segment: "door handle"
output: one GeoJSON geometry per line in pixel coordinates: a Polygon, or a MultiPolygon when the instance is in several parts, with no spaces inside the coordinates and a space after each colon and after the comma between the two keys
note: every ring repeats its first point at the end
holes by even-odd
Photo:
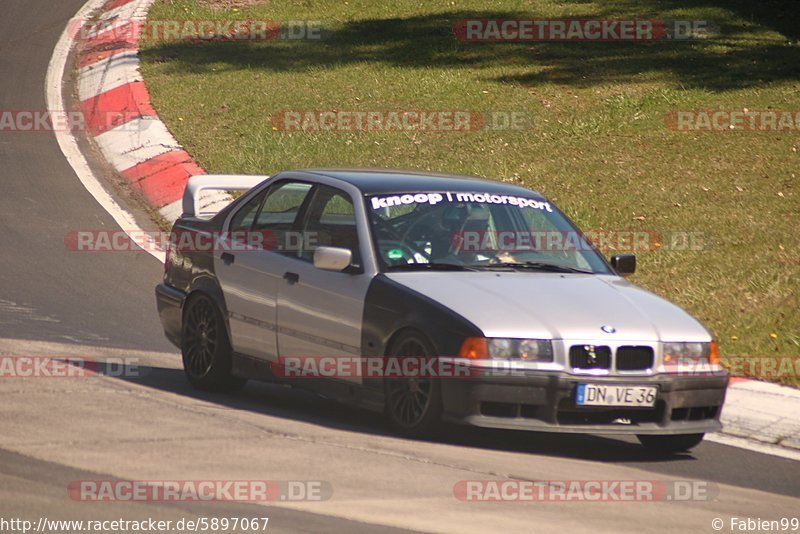
{"type": "Polygon", "coordinates": [[[285,272],[283,276],[284,279],[290,284],[294,284],[298,282],[299,282],[299,274],[292,272],[285,272]]]}
{"type": "Polygon", "coordinates": [[[228,252],[222,252],[221,257],[222,261],[227,265],[234,263],[235,259],[234,255],[228,252]]]}

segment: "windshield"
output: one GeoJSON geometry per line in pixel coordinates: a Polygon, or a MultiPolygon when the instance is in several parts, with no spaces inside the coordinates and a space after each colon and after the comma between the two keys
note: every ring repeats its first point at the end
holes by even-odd
{"type": "Polygon", "coordinates": [[[438,192],[414,192],[367,196],[367,205],[378,255],[387,270],[447,269],[452,270],[498,269],[611,274],[607,264],[569,219],[547,201],[540,198],[493,194],[480,192],[438,192]]]}

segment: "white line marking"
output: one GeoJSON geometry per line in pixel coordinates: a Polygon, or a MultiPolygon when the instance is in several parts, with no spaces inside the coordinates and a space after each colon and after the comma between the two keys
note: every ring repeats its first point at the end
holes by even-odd
{"type": "MultiPolygon", "coordinates": [[[[99,179],[95,176],[80,149],[76,139],[70,132],[56,131],[55,136],[64,155],[85,188],[124,231],[130,236],[132,232],[143,233],[132,214],[122,208],[104,188],[99,179]]],[[[65,109],[62,94],[63,75],[73,42],[69,30],[71,22],[62,33],[55,48],[48,67],[45,84],[45,91],[48,110],[52,112],[65,109]]],[[[80,20],[85,19],[90,13],[102,6],[105,0],[88,0],[74,17],[80,20]]],[[[165,253],[154,241],[143,249],[162,263],[165,261],[165,253]]],[[[137,241],[131,236],[132,242],[137,241]]]]}

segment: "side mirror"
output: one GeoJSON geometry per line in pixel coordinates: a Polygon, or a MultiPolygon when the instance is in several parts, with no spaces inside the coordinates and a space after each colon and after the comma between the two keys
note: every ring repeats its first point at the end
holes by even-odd
{"type": "Polygon", "coordinates": [[[621,276],[628,276],[635,273],[636,267],[636,257],[632,254],[621,254],[612,256],[610,262],[615,271],[621,276]]]}
{"type": "Polygon", "coordinates": [[[352,259],[352,253],[349,249],[334,247],[319,247],[314,251],[313,260],[314,266],[319,269],[340,272],[350,266],[352,259]]]}

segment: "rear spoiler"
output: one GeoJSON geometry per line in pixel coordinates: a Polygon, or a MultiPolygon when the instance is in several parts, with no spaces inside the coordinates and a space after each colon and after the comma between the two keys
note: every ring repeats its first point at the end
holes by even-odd
{"type": "Polygon", "coordinates": [[[210,218],[218,212],[226,205],[232,201],[231,197],[223,192],[230,191],[247,191],[266,180],[270,176],[252,175],[198,175],[190,178],[185,187],[182,202],[183,217],[191,217],[210,218]],[[201,200],[202,193],[215,190],[218,194],[207,195],[201,200]]]}

